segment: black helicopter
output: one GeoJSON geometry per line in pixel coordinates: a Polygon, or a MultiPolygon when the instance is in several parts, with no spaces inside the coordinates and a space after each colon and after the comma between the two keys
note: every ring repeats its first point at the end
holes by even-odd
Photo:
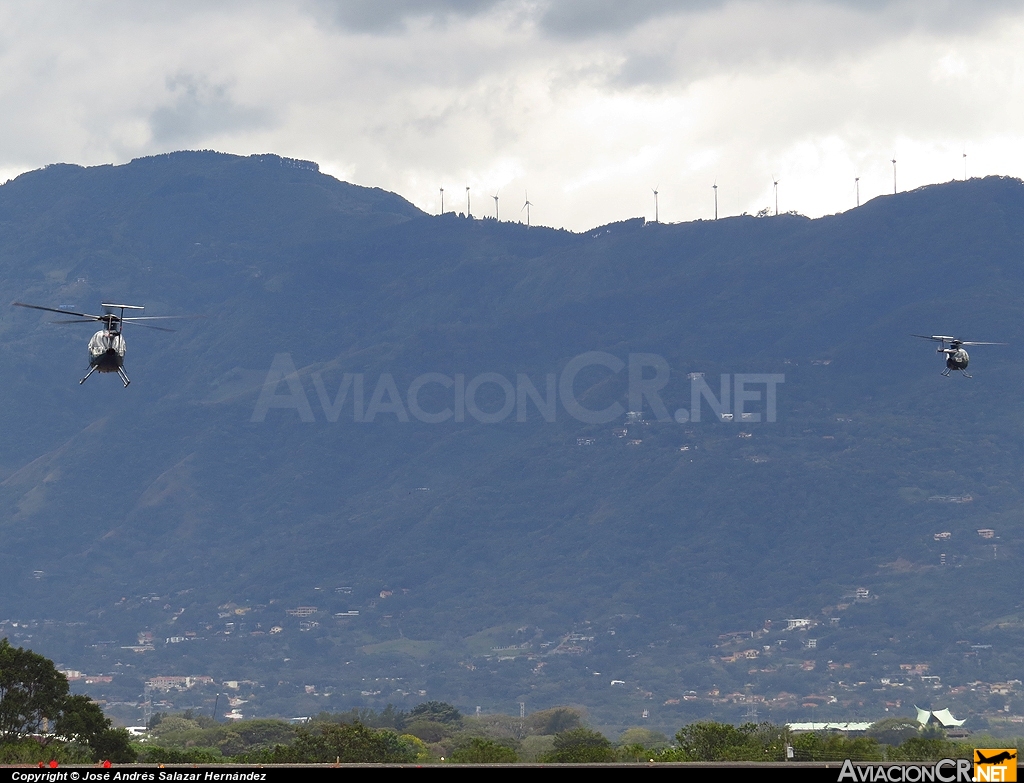
{"type": "Polygon", "coordinates": [[[952,370],[958,370],[967,378],[973,377],[965,371],[970,361],[968,353],[962,346],[995,345],[1007,345],[1006,343],[963,341],[950,336],[934,335],[929,336],[913,334],[912,336],[941,343],[936,352],[946,354],[946,367],[940,374],[948,378],[952,370]],[[945,347],[948,342],[950,347],[945,347]]]}
{"type": "Polygon", "coordinates": [[[104,327],[92,336],[88,344],[90,369],[80,381],[81,385],[95,372],[106,373],[117,372],[126,388],[131,382],[124,369],[123,364],[126,348],[126,344],[121,332],[124,325],[133,324],[147,328],[170,332],[176,330],[140,323],[138,321],[186,318],[190,316],[124,316],[124,310],[142,311],[145,306],[111,303],[100,303],[104,310],[104,315],[95,315],[17,302],[12,305],[78,317],[74,319],[54,321],[52,323],[65,324],[100,322],[104,327]],[[120,310],[120,314],[115,314],[113,310],[120,310]]]}

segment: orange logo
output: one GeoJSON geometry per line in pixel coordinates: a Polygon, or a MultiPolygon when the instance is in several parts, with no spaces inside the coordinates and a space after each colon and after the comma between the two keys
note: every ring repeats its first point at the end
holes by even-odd
{"type": "Polygon", "coordinates": [[[974,749],[975,772],[973,781],[997,781],[1001,783],[1009,783],[1017,781],[1017,751],[1014,747],[1009,749],[974,749]]]}

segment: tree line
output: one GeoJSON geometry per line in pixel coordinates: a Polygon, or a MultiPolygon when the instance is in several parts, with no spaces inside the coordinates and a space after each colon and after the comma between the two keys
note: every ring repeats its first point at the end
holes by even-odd
{"type": "Polygon", "coordinates": [[[585,713],[572,707],[555,707],[522,718],[508,715],[462,716],[457,708],[445,702],[427,701],[406,712],[390,705],[381,712],[359,708],[343,713],[320,713],[302,726],[275,719],[244,720],[225,724],[190,711],[178,714],[156,713],[149,722],[147,740],[133,743],[125,729],[114,728],[99,706],[83,695],[70,695],[67,678],[45,657],[10,645],[6,639],[0,641],[0,763],[30,763],[53,759],[64,762],[223,763],[293,764],[298,763],[512,763],[525,761],[583,763],[615,762],[800,761],[929,761],[944,758],[971,758],[974,746],[1005,747],[1008,740],[976,737],[969,743],[951,741],[938,729],[921,727],[913,718],[891,718],[875,723],[865,735],[854,737],[836,733],[793,733],[788,727],[765,722],[739,725],[702,721],[683,726],[671,740],[659,732],[639,727],[626,730],[616,743],[585,724],[585,713]]]}

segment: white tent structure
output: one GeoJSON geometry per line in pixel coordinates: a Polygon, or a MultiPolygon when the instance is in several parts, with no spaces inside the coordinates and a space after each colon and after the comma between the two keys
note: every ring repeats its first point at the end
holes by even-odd
{"type": "Polygon", "coordinates": [[[964,720],[957,720],[953,717],[948,708],[940,710],[934,711],[923,710],[915,705],[915,709],[917,713],[917,721],[923,725],[927,725],[932,722],[936,722],[944,728],[954,728],[962,726],[966,721],[964,720]]]}

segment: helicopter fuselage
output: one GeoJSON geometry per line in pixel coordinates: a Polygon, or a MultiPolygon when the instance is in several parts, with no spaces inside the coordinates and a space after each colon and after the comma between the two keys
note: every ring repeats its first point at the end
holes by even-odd
{"type": "Polygon", "coordinates": [[[966,369],[969,363],[970,358],[966,350],[961,347],[940,349],[941,352],[946,354],[946,365],[949,370],[957,370],[962,371],[966,369]]]}
{"type": "Polygon", "coordinates": [[[119,372],[123,366],[124,357],[126,352],[126,344],[123,337],[119,332],[104,329],[95,333],[89,342],[88,347],[90,367],[101,373],[119,372]]]}

